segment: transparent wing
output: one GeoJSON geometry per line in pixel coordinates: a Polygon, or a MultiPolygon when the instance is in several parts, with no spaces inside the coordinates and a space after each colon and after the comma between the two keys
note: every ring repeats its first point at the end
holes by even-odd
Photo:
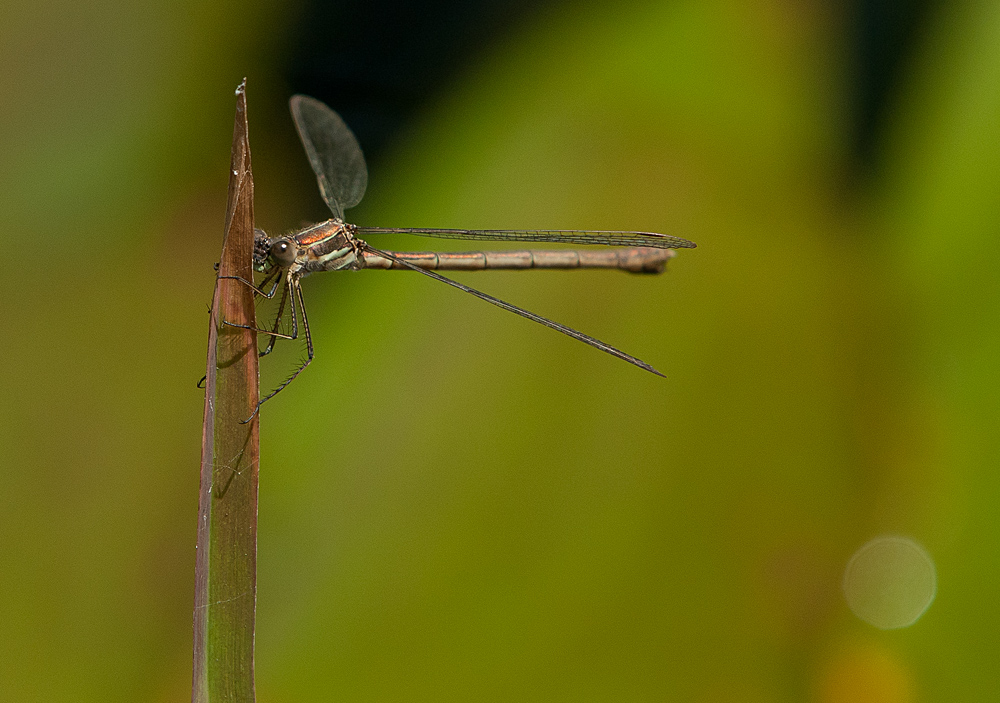
{"type": "Polygon", "coordinates": [[[355,136],[337,113],[320,101],[304,95],[294,95],[290,101],[291,113],[312,168],[316,175],[321,195],[334,215],[343,220],[343,211],[358,204],[365,193],[368,175],[364,157],[355,136]]]}
{"type": "Polygon", "coordinates": [[[415,228],[386,228],[357,226],[356,231],[360,235],[395,233],[450,239],[500,241],[550,242],[574,244],[595,244],[615,246],[628,246],[651,247],[664,249],[695,248],[695,243],[679,237],[649,232],[623,231],[553,230],[474,230],[415,228]]]}

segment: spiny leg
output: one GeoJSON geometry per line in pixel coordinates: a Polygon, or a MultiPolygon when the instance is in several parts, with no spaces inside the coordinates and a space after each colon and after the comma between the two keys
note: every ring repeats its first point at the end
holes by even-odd
{"type": "MultiPolygon", "coordinates": [[[[293,316],[293,335],[287,335],[277,331],[280,322],[288,287],[286,279],[284,287],[280,307],[273,329],[260,328],[254,325],[245,325],[224,320],[222,324],[243,329],[247,329],[270,336],[271,340],[265,352],[259,353],[260,357],[270,352],[276,338],[289,339],[296,339],[293,316]]],[[[240,277],[234,276],[227,276],[221,277],[240,281],[248,285],[253,289],[254,293],[268,299],[272,299],[279,284],[283,279],[275,276],[285,269],[275,268],[261,281],[261,288],[258,288],[251,283],[240,277]],[[272,278],[276,277],[269,292],[264,292],[262,289],[272,278]]]]}
{"type": "MultiPolygon", "coordinates": [[[[262,279],[260,289],[252,282],[239,276],[219,276],[218,278],[230,279],[239,281],[250,287],[254,293],[268,299],[272,298],[280,280],[277,276],[283,269],[275,267],[262,279]],[[263,288],[274,278],[274,284],[269,292],[264,292],[263,288]]],[[[250,329],[258,332],[267,333],[267,330],[260,330],[254,326],[235,323],[230,322],[226,320],[222,320],[222,324],[239,328],[250,329]]],[[[208,376],[204,376],[196,383],[199,389],[204,388],[204,384],[208,376]]],[[[220,265],[216,263],[215,267],[217,271],[220,265]]],[[[209,312],[211,315],[212,310],[209,306],[209,312]]]]}
{"type": "Polygon", "coordinates": [[[219,276],[220,279],[228,279],[240,281],[252,289],[255,294],[268,298],[272,298],[278,285],[278,279],[276,279],[269,293],[264,292],[263,288],[270,282],[272,278],[276,277],[283,269],[279,267],[274,267],[266,275],[259,287],[252,282],[240,276],[219,276]]]}
{"type": "Polygon", "coordinates": [[[275,389],[259,401],[253,412],[247,419],[243,420],[242,425],[250,422],[258,412],[261,405],[276,395],[287,386],[310,364],[314,357],[314,351],[301,287],[298,279],[289,279],[288,286],[292,289],[290,302],[293,325],[293,335],[297,335],[297,326],[295,310],[297,299],[299,311],[301,312],[303,329],[306,341],[307,357],[305,361],[284,381],[275,389]]]}
{"type": "Polygon", "coordinates": [[[292,331],[291,335],[286,335],[277,331],[279,327],[284,313],[284,309],[289,296],[289,284],[287,279],[282,289],[282,295],[280,301],[279,306],[272,329],[267,333],[270,338],[268,343],[264,350],[259,352],[260,357],[266,356],[273,350],[275,343],[278,338],[289,339],[297,339],[297,329],[294,302],[294,299],[291,306],[292,326],[292,331]]]}

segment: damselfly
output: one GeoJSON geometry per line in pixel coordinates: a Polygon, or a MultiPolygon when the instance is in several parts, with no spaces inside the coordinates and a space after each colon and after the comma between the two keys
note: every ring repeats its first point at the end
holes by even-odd
{"type": "Polygon", "coordinates": [[[275,320],[271,328],[251,328],[269,338],[259,356],[269,355],[278,339],[298,339],[300,323],[306,344],[306,357],[290,376],[258,402],[250,421],[261,405],[289,385],[313,360],[314,350],[300,282],[308,274],[320,271],[374,269],[410,269],[445,283],[516,314],[549,327],[662,377],[652,366],[597,339],[442,276],[437,270],[523,269],[536,268],[611,268],[638,273],[661,273],[675,248],[695,248],[694,242],[669,235],[631,231],[537,230],[474,230],[367,227],[344,223],[343,211],[360,203],[367,186],[367,167],[357,139],[337,113],[323,103],[309,96],[295,95],[290,102],[292,116],[324,199],[334,217],[286,236],[272,238],[259,229],[255,231],[254,268],[264,276],[258,285],[245,281],[258,294],[271,299],[280,292],[275,320]],[[407,234],[448,239],[596,244],[631,248],[606,251],[585,250],[460,252],[452,253],[386,251],[375,248],[360,237],[387,233],[407,234]],[[287,306],[291,316],[290,332],[279,329],[287,306]]]}

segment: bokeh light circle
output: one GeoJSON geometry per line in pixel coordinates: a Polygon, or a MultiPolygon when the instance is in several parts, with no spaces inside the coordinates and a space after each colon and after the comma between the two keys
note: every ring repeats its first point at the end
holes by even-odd
{"type": "Polygon", "coordinates": [[[843,589],[848,605],[857,617],[880,629],[894,629],[911,625],[919,619],[931,604],[936,594],[936,569],[932,559],[926,550],[912,539],[893,535],[884,535],[872,539],[857,550],[846,566],[843,581],[843,589]]]}

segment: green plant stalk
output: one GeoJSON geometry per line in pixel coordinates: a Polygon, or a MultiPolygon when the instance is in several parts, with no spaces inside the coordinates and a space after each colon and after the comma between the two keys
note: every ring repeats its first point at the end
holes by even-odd
{"type": "Polygon", "coordinates": [[[211,313],[203,433],[198,524],[194,621],[193,703],[246,703],[254,701],[254,635],[256,592],[256,555],[259,442],[257,414],[249,423],[241,424],[255,410],[259,396],[259,384],[256,336],[252,330],[222,324],[222,320],[255,326],[253,293],[249,286],[228,276],[252,280],[253,220],[253,186],[247,126],[245,81],[238,87],[225,234],[211,313]]]}

